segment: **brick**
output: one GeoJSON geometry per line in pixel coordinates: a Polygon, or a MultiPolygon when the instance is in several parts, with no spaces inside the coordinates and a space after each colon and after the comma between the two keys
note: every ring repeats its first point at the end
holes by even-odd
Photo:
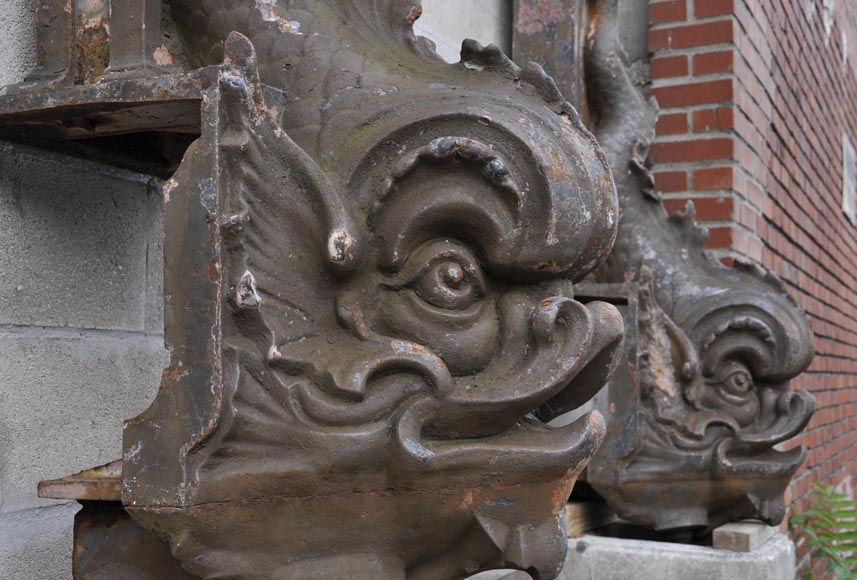
{"type": "Polygon", "coordinates": [[[653,79],[660,79],[687,76],[689,73],[689,68],[688,57],[685,55],[677,55],[668,57],[656,58],[651,61],[651,74],[653,79]]]}
{"type": "Polygon", "coordinates": [[[715,138],[702,140],[671,142],[658,142],[653,144],[650,149],[650,157],[653,163],[662,163],[683,162],[707,160],[728,159],[732,157],[734,150],[734,141],[730,138],[715,138]]]}
{"type": "Polygon", "coordinates": [[[694,111],[692,115],[693,131],[697,133],[713,131],[727,131],[734,128],[734,113],[732,107],[719,107],[714,109],[707,109],[694,111]]]}
{"type": "Polygon", "coordinates": [[[733,71],[734,63],[734,50],[724,50],[698,54],[693,56],[693,75],[698,76],[729,72],[733,71]]]}
{"type": "Polygon", "coordinates": [[[672,198],[664,200],[664,205],[668,212],[673,213],[679,213],[684,211],[688,201],[693,202],[697,219],[702,220],[727,220],[732,219],[734,203],[732,197],[718,197],[714,198],[672,198]]]}
{"type": "Polygon", "coordinates": [[[668,198],[663,200],[663,205],[667,212],[671,215],[684,212],[686,208],[686,205],[689,200],[686,198],[668,198]]]}
{"type": "Polygon", "coordinates": [[[709,168],[696,170],[693,174],[693,186],[694,190],[699,191],[722,189],[731,189],[732,183],[733,169],[730,167],[720,167],[716,168],[709,168]]]}
{"type": "Polygon", "coordinates": [[[705,244],[705,249],[726,249],[731,247],[734,233],[733,228],[729,227],[713,227],[708,229],[709,237],[705,244]]]}
{"type": "Polygon", "coordinates": [[[682,192],[687,190],[687,173],[683,171],[675,171],[673,172],[658,172],[654,173],[655,187],[655,191],[663,193],[669,193],[682,192]]]}
{"type": "Polygon", "coordinates": [[[694,17],[699,18],[705,18],[732,14],[734,11],[734,5],[733,0],[695,0],[694,5],[694,17]]]}
{"type": "Polygon", "coordinates": [[[674,114],[664,114],[659,116],[656,126],[656,132],[658,136],[683,134],[687,133],[689,128],[688,121],[688,113],[676,113],[674,114]]]}
{"type": "Polygon", "coordinates": [[[649,21],[653,24],[679,21],[683,21],[687,19],[687,0],[669,0],[669,1],[653,3],[649,5],[649,21]]]}
{"type": "Polygon", "coordinates": [[[665,108],[683,107],[726,102],[731,101],[733,96],[732,80],[728,79],[709,81],[686,84],[676,86],[660,87],[652,89],[651,93],[657,100],[660,107],[665,108]]]}
{"type": "Polygon", "coordinates": [[[733,24],[731,20],[713,22],[672,27],[663,29],[649,30],[649,47],[653,51],[690,48],[727,43],[733,41],[733,24]]]}

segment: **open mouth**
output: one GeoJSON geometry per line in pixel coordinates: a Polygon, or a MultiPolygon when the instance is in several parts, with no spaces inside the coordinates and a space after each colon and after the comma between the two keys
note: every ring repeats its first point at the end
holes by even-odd
{"type": "Polygon", "coordinates": [[[737,434],[734,438],[728,439],[717,447],[717,456],[720,470],[736,475],[746,474],[753,477],[762,472],[772,477],[781,476],[790,477],[804,461],[805,451],[802,445],[783,451],[775,449],[774,446],[789,440],[802,431],[808,423],[815,409],[815,400],[810,393],[802,391],[781,393],[776,399],[774,419],[766,429],[737,434]]]}
{"type": "Polygon", "coordinates": [[[561,471],[583,464],[594,452],[604,433],[604,420],[598,412],[590,412],[565,427],[549,427],[547,422],[584,404],[605,384],[618,360],[622,348],[623,322],[616,308],[604,303],[583,304],[567,298],[552,298],[541,302],[529,315],[531,320],[529,343],[526,358],[515,361],[505,356],[478,375],[457,381],[456,387],[449,392],[412,401],[396,423],[396,440],[407,462],[420,471],[428,469],[474,468],[485,464],[486,457],[522,472],[551,468],[561,471]]]}
{"type": "Polygon", "coordinates": [[[360,358],[341,360],[327,338],[317,337],[284,346],[268,364],[307,379],[292,389],[292,407],[317,425],[353,427],[392,420],[395,446],[407,473],[455,467],[478,470],[488,459],[522,472],[540,468],[554,468],[562,472],[587,460],[594,452],[604,433],[604,419],[597,413],[591,413],[564,427],[554,428],[546,423],[585,404],[605,385],[622,352],[623,320],[614,306],[596,301],[586,305],[566,297],[551,297],[534,305],[531,301],[512,296],[506,306],[507,322],[501,350],[480,374],[453,377],[440,358],[418,344],[375,335],[341,340],[360,341],[347,347],[360,351],[360,358]],[[329,358],[321,360],[320,353],[330,353],[329,358]]]}

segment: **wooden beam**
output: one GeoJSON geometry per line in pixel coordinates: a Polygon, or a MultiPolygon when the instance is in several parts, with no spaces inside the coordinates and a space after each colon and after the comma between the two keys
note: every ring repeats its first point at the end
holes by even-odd
{"type": "Polygon", "coordinates": [[[595,502],[570,502],[566,505],[565,514],[568,538],[577,538],[593,530],[618,521],[616,514],[605,503],[595,502]]]}

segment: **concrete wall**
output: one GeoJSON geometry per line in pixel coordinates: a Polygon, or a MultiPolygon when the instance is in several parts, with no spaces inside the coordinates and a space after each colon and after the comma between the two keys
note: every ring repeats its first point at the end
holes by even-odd
{"type": "MultiPolygon", "coordinates": [[[[153,397],[166,359],[162,334],[160,199],[145,177],[0,142],[0,580],[58,580],[71,578],[72,523],[78,504],[37,499],[36,486],[41,479],[57,478],[121,457],[121,421],[142,411],[153,397]]],[[[0,11],[0,86],[21,80],[33,65],[35,0],[1,0],[0,11]]]]}
{"type": "Polygon", "coordinates": [[[137,415],[152,399],[166,358],[163,346],[160,277],[160,199],[140,175],[107,171],[96,165],[0,143],[0,409],[0,579],[57,579],[70,577],[71,524],[77,505],[37,499],[36,486],[41,479],[56,478],[121,457],[121,419],[137,415]]]}
{"type": "Polygon", "coordinates": [[[35,41],[35,25],[33,14],[36,4],[35,0],[1,0],[0,5],[0,56],[0,87],[21,79],[32,68],[34,61],[33,53],[35,41]]]}
{"type": "Polygon", "coordinates": [[[415,24],[415,30],[418,35],[425,36],[435,42],[439,54],[449,62],[458,62],[462,40],[469,38],[475,39],[484,45],[494,43],[511,56],[512,12],[512,0],[423,0],[423,14],[415,24]]]}

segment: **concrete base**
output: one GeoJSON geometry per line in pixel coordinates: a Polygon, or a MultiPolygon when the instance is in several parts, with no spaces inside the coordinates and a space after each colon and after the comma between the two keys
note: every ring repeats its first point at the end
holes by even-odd
{"type": "Polygon", "coordinates": [[[795,576],[795,552],[793,544],[785,534],[778,533],[752,552],[744,553],[690,545],[589,536],[569,540],[569,552],[565,567],[559,578],[563,580],[633,580],[656,579],[708,580],[793,580],[795,576]]]}

